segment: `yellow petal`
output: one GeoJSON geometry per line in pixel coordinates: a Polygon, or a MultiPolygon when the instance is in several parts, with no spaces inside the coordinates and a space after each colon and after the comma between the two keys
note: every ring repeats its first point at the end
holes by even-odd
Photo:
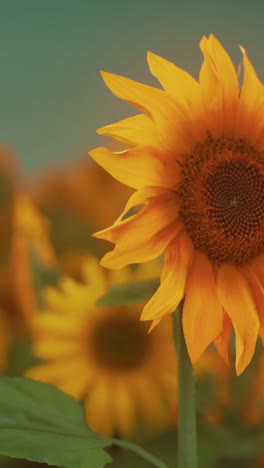
{"type": "Polygon", "coordinates": [[[105,239],[116,244],[115,249],[111,252],[107,253],[101,262],[102,265],[111,268],[121,268],[129,263],[135,263],[150,260],[160,255],[169,243],[178,233],[182,226],[181,222],[177,218],[179,203],[174,192],[161,188],[149,187],[138,191],[131,197],[127,204],[122,216],[135,205],[141,204],[149,200],[149,202],[140,212],[135,215],[123,220],[118,219],[113,226],[95,234],[96,237],[105,239]]]}
{"type": "Polygon", "coordinates": [[[141,316],[141,320],[155,320],[161,318],[167,314],[174,311],[183,297],[185,288],[186,280],[193,253],[193,247],[189,237],[185,232],[181,232],[171,243],[167,248],[165,254],[165,263],[162,274],[160,286],[156,292],[144,308],[141,316]]]}
{"type": "Polygon", "coordinates": [[[178,67],[173,63],[151,52],[148,52],[147,57],[149,67],[152,74],[159,80],[161,84],[168,93],[174,95],[182,104],[189,105],[194,101],[197,101],[200,91],[198,82],[188,73],[184,70],[178,67]]]}
{"type": "Polygon", "coordinates": [[[70,316],[66,318],[59,315],[56,315],[51,312],[46,312],[42,313],[38,312],[33,318],[33,324],[34,330],[39,334],[52,333],[57,335],[55,336],[65,336],[66,333],[70,338],[78,335],[82,331],[82,327],[83,319],[82,320],[74,315],[70,316]]]}
{"type": "Polygon", "coordinates": [[[260,327],[259,334],[264,344],[264,278],[259,276],[259,271],[255,271],[253,265],[252,267],[248,266],[243,272],[247,279],[250,286],[258,314],[260,322],[260,327]]]}
{"type": "Polygon", "coordinates": [[[125,206],[124,210],[114,224],[115,225],[119,224],[131,209],[133,208],[147,203],[158,197],[165,200],[176,196],[175,192],[171,191],[171,190],[159,187],[144,187],[132,194],[125,206]]]}
{"type": "Polygon", "coordinates": [[[183,314],[183,328],[188,351],[192,362],[194,363],[198,360],[209,344],[213,342],[218,337],[222,330],[223,312],[217,297],[216,290],[216,284],[212,266],[207,256],[200,252],[196,252],[188,275],[186,287],[183,314]]]}
{"type": "Polygon", "coordinates": [[[124,247],[120,248],[118,243],[113,251],[107,253],[100,262],[102,266],[109,268],[119,269],[129,264],[139,263],[149,261],[161,255],[169,244],[178,234],[182,229],[182,224],[178,219],[165,228],[151,236],[150,230],[149,232],[149,238],[144,240],[137,238],[136,233],[137,229],[131,228],[131,232],[133,232],[133,242],[131,242],[129,248],[124,247]]]}
{"type": "Polygon", "coordinates": [[[100,378],[95,381],[92,389],[90,390],[84,403],[85,411],[86,421],[89,427],[95,432],[100,434],[105,437],[111,437],[113,434],[114,426],[115,422],[113,418],[111,400],[111,395],[109,385],[109,383],[106,378],[100,378]]]}
{"type": "Polygon", "coordinates": [[[204,134],[205,128],[203,120],[203,113],[202,98],[199,84],[191,75],[171,62],[153,53],[148,52],[147,58],[151,73],[158,79],[165,90],[175,98],[180,107],[185,109],[188,113],[188,119],[191,123],[192,131],[192,137],[198,140],[200,136],[204,134]]]}
{"type": "Polygon", "coordinates": [[[132,195],[127,204],[123,212],[114,225],[101,231],[97,232],[94,236],[115,243],[119,242],[129,249],[130,244],[141,243],[149,238],[153,234],[161,230],[172,223],[178,217],[179,202],[174,192],[167,190],[149,187],[141,190],[132,195]],[[140,212],[123,220],[121,219],[131,208],[147,202],[150,201],[140,212]],[[134,237],[131,230],[133,228],[134,237]]]}
{"type": "Polygon", "coordinates": [[[53,287],[46,287],[43,291],[42,293],[45,305],[46,305],[47,310],[51,310],[55,313],[59,315],[63,313],[65,303],[65,299],[64,296],[60,290],[56,289],[53,287]]]}
{"type": "Polygon", "coordinates": [[[33,350],[35,355],[39,358],[44,360],[49,359],[58,359],[65,358],[68,356],[72,356],[79,353],[80,346],[77,340],[69,341],[68,342],[67,338],[59,340],[58,337],[55,336],[50,338],[50,337],[43,340],[40,340],[33,345],[33,350]]]}
{"type": "Polygon", "coordinates": [[[213,62],[209,53],[208,52],[207,38],[204,35],[200,42],[200,47],[204,55],[204,60],[200,71],[199,78],[201,87],[201,91],[206,111],[205,115],[206,117],[208,128],[214,135],[221,134],[223,130],[223,120],[222,97],[222,91],[216,71],[213,62]]]}
{"type": "Polygon", "coordinates": [[[250,362],[254,353],[257,338],[259,330],[260,324],[255,305],[250,288],[246,280],[238,270],[233,266],[224,264],[218,269],[217,284],[217,288],[219,300],[222,306],[230,318],[233,324],[236,336],[236,369],[238,376],[245,369],[250,362]]]}
{"type": "Polygon", "coordinates": [[[137,421],[136,416],[136,411],[134,397],[131,389],[129,385],[123,377],[122,381],[120,379],[116,381],[113,389],[113,393],[111,401],[113,413],[115,414],[116,424],[117,429],[123,437],[127,437],[132,431],[135,426],[137,421]]]}
{"type": "Polygon", "coordinates": [[[75,368],[73,373],[69,368],[69,374],[65,378],[60,380],[57,385],[60,390],[78,400],[82,400],[87,390],[88,379],[87,375],[83,368],[79,368],[75,362],[75,368]]]}
{"type": "Polygon", "coordinates": [[[75,397],[78,394],[82,394],[91,376],[89,369],[84,361],[80,360],[72,359],[62,360],[50,362],[36,366],[28,370],[25,374],[25,377],[55,385],[64,390],[67,385],[67,393],[68,393],[75,397]],[[75,381],[71,388],[71,381],[75,381]],[[63,381],[65,387],[60,386],[63,381]]]}
{"type": "Polygon", "coordinates": [[[256,133],[258,125],[262,119],[263,114],[264,96],[264,88],[258,77],[254,68],[248,58],[244,48],[240,47],[243,57],[244,75],[243,80],[243,84],[240,95],[239,104],[238,128],[240,135],[252,138],[253,142],[256,137],[256,133]]]}
{"type": "MultiPolygon", "coordinates": [[[[151,333],[157,326],[161,321],[163,319],[156,319],[154,320],[153,320],[150,327],[148,331],[148,333],[151,333]]],[[[141,319],[142,321],[142,316],[141,319]]]]}
{"type": "Polygon", "coordinates": [[[117,180],[133,188],[139,189],[145,186],[170,187],[175,186],[179,176],[180,169],[178,163],[175,161],[163,161],[162,156],[158,150],[150,146],[148,147],[139,147],[121,152],[122,153],[113,153],[103,147],[94,149],[89,152],[90,156],[117,180]]]}
{"type": "Polygon", "coordinates": [[[213,119],[215,124],[213,130],[216,130],[216,126],[219,125],[218,129],[221,134],[224,131],[230,132],[234,127],[236,122],[239,96],[239,85],[235,69],[229,56],[223,47],[213,34],[208,39],[203,37],[200,44],[201,49],[204,55],[204,62],[200,74],[200,78],[201,90],[203,94],[206,107],[214,113],[213,119]]]}
{"type": "Polygon", "coordinates": [[[112,137],[132,146],[152,146],[159,147],[159,141],[157,138],[157,133],[152,120],[144,114],[139,114],[132,117],[127,118],[120,121],[103,127],[97,130],[98,134],[112,137]]]}
{"type": "Polygon", "coordinates": [[[182,153],[188,152],[189,147],[187,135],[185,135],[182,127],[182,115],[178,106],[175,100],[162,90],[154,88],[114,74],[102,72],[102,76],[109,89],[118,97],[133,105],[143,112],[153,120],[160,143],[163,148],[169,152],[175,154],[175,152],[182,153]]]}
{"type": "Polygon", "coordinates": [[[236,71],[232,62],[229,56],[223,47],[214,35],[210,34],[208,41],[208,50],[214,62],[214,65],[216,68],[218,76],[220,77],[223,88],[223,94],[225,99],[224,103],[224,107],[226,111],[230,108],[232,109],[232,104],[236,104],[238,100],[239,94],[239,87],[237,75],[236,71]]]}

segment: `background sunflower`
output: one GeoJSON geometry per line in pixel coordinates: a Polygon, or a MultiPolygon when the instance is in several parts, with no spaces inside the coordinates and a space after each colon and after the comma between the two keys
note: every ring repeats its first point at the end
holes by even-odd
{"type": "MultiPolygon", "coordinates": [[[[141,306],[111,307],[100,307],[95,304],[106,290],[106,274],[97,264],[96,259],[90,258],[83,263],[83,283],[78,283],[68,278],[62,278],[59,289],[50,288],[45,291],[46,309],[33,318],[33,351],[44,363],[28,371],[26,375],[32,378],[53,384],[84,403],[87,423],[93,430],[107,437],[115,434],[125,437],[132,433],[140,420],[153,431],[169,424],[171,408],[176,405],[176,363],[172,339],[171,323],[169,318],[151,334],[148,334],[148,325],[139,321],[141,306]]],[[[140,273],[140,267],[134,274],[134,280],[147,276],[145,271],[140,273]]],[[[132,280],[133,274],[127,269],[123,276],[132,280]]],[[[153,276],[153,270],[150,265],[147,277],[153,276]]]]}

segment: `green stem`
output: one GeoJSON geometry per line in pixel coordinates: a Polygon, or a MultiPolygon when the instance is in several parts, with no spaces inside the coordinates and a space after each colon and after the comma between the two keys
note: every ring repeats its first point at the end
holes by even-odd
{"type": "Polygon", "coordinates": [[[118,439],[109,439],[110,444],[116,445],[123,448],[127,449],[137,454],[158,468],[168,468],[168,467],[165,463],[155,456],[136,444],[132,442],[127,441],[118,439]]]}
{"type": "Polygon", "coordinates": [[[195,406],[193,370],[186,346],[182,325],[182,320],[183,300],[179,305],[176,311],[172,314],[173,324],[174,343],[176,349],[178,365],[178,461],[179,459],[178,468],[198,468],[197,447],[196,414],[195,406]]]}

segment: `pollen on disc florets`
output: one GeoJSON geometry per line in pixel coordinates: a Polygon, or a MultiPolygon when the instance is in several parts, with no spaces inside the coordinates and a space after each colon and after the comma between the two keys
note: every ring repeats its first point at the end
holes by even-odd
{"type": "Polygon", "coordinates": [[[182,173],[182,180],[179,186],[178,191],[181,201],[180,215],[184,223],[185,228],[192,240],[195,248],[205,253],[210,259],[218,264],[227,263],[241,266],[246,264],[264,250],[264,153],[258,151],[244,140],[222,137],[214,139],[209,135],[203,143],[197,145],[191,154],[187,156],[181,167],[182,173]]]}

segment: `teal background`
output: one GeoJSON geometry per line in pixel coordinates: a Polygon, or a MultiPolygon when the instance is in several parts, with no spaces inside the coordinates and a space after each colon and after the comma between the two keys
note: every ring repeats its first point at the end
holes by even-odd
{"type": "Polygon", "coordinates": [[[140,0],[129,1],[111,0],[5,0],[0,3],[0,138],[15,150],[24,169],[31,172],[58,161],[68,163],[76,156],[103,142],[95,132],[96,128],[134,113],[133,108],[112,96],[103,83],[99,74],[101,69],[121,74],[146,83],[156,84],[147,69],[146,51],[150,50],[171,60],[189,71],[197,77],[201,61],[201,54],[198,47],[201,36],[213,32],[221,41],[238,65],[240,58],[238,44],[244,45],[261,78],[264,73],[263,53],[264,37],[263,19],[264,15],[264,1],[246,1],[208,0],[204,1],[140,0]]]}

